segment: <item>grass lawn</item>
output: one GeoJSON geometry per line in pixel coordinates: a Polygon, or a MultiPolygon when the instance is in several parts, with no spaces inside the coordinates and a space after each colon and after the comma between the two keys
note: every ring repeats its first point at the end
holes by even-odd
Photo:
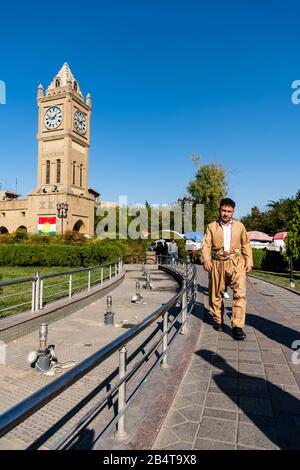
{"type": "MultiPolygon", "coordinates": [[[[26,282],[9,286],[0,287],[0,317],[4,317],[12,314],[31,309],[32,287],[32,281],[26,281],[26,282]]],[[[35,277],[36,271],[39,271],[41,275],[60,273],[81,268],[57,267],[43,267],[0,267],[1,282],[17,279],[35,277]]],[[[58,299],[69,296],[69,275],[62,275],[60,276],[44,280],[43,293],[43,305],[58,299]]],[[[88,289],[88,271],[84,271],[72,274],[72,294],[88,289]]],[[[91,271],[91,276],[90,280],[91,286],[98,284],[101,279],[101,267],[91,271]]],[[[103,279],[109,276],[109,267],[103,268],[103,279]]],[[[111,273],[114,274],[114,266],[111,273]]]]}
{"type": "MultiPolygon", "coordinates": [[[[251,272],[251,276],[268,281],[274,282],[274,283],[288,287],[290,287],[290,273],[281,273],[271,272],[265,271],[255,270],[251,272]]],[[[295,282],[295,290],[300,292],[300,271],[296,272],[294,271],[293,275],[295,282]]]]}

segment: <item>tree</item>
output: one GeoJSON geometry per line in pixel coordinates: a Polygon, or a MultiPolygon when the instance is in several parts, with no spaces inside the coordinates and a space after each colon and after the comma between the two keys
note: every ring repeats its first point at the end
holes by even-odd
{"type": "Polygon", "coordinates": [[[202,165],[197,169],[196,178],[189,183],[187,190],[195,204],[204,204],[204,221],[205,225],[218,218],[220,200],[226,196],[227,192],[227,183],[225,179],[225,172],[221,166],[213,163],[213,164],[202,165]]]}
{"type": "Polygon", "coordinates": [[[287,256],[291,257],[295,260],[300,259],[300,190],[297,195],[291,219],[288,228],[288,235],[285,241],[287,250],[286,251],[287,256]]]}
{"type": "Polygon", "coordinates": [[[278,201],[270,201],[267,205],[267,210],[261,211],[255,206],[251,209],[251,213],[241,218],[241,221],[245,226],[248,231],[257,230],[273,235],[278,232],[284,231],[288,231],[288,226],[295,203],[295,199],[293,198],[282,198],[278,201]]]}
{"type": "Polygon", "coordinates": [[[264,215],[257,206],[254,206],[251,210],[251,214],[248,214],[248,215],[241,218],[241,222],[243,223],[247,231],[254,231],[252,230],[264,231],[264,220],[263,222],[264,215]]]}

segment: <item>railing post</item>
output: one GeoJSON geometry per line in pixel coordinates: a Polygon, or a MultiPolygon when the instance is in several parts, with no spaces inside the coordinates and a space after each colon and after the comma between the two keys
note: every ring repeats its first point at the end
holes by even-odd
{"type": "Polygon", "coordinates": [[[164,368],[168,368],[167,359],[168,339],[168,311],[164,313],[163,318],[163,331],[164,337],[163,335],[162,351],[164,355],[161,363],[161,367],[164,368]]]}
{"type": "Polygon", "coordinates": [[[91,289],[91,270],[88,270],[88,291],[92,290],[91,289]]]}
{"type": "Polygon", "coordinates": [[[44,285],[44,281],[42,278],[40,281],[40,292],[39,305],[39,309],[43,309],[43,295],[44,285]]]}
{"type": "Polygon", "coordinates": [[[103,283],[103,268],[101,268],[101,276],[100,281],[102,285],[103,283]]]}
{"type": "Polygon", "coordinates": [[[69,299],[73,298],[72,297],[72,274],[70,274],[69,277],[69,299]]]}
{"type": "Polygon", "coordinates": [[[194,282],[193,280],[194,284],[193,298],[193,302],[195,302],[197,297],[197,278],[195,273],[194,282]]]}
{"type": "Polygon", "coordinates": [[[118,276],[117,275],[117,263],[115,263],[115,268],[114,277],[118,276]]]}
{"type": "Polygon", "coordinates": [[[39,299],[40,291],[40,275],[38,271],[36,272],[35,281],[35,300],[34,311],[38,311],[39,309],[39,303],[40,297],[39,299]]]}
{"type": "Polygon", "coordinates": [[[34,312],[35,310],[35,304],[36,288],[36,282],[35,278],[32,282],[32,294],[31,307],[31,311],[34,312]]]}
{"type": "Polygon", "coordinates": [[[182,307],[181,305],[182,311],[182,325],[180,333],[181,334],[186,335],[188,330],[187,319],[187,293],[186,289],[187,283],[185,279],[183,282],[183,288],[184,290],[182,298],[182,307]]]}
{"type": "MultiPolygon", "coordinates": [[[[124,377],[126,373],[127,351],[126,347],[124,347],[119,350],[119,381],[124,377]]],[[[126,380],[119,386],[118,399],[118,414],[122,411],[126,404],[126,380]]],[[[125,431],[125,415],[123,414],[120,418],[117,423],[117,429],[114,436],[118,439],[125,439],[129,435],[125,431]]]]}
{"type": "Polygon", "coordinates": [[[111,265],[110,263],[109,270],[109,279],[111,279],[112,275],[112,270],[111,265]]]}

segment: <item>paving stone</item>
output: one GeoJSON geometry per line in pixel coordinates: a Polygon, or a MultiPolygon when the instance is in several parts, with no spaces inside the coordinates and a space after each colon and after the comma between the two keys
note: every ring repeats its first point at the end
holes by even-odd
{"type": "Polygon", "coordinates": [[[205,403],[205,406],[211,408],[224,410],[235,411],[237,410],[237,398],[236,396],[232,397],[229,398],[229,397],[223,394],[212,393],[208,393],[207,396],[205,403]]]}
{"type": "Polygon", "coordinates": [[[254,450],[265,450],[263,449],[258,447],[237,445],[236,448],[236,450],[241,451],[249,451],[247,452],[254,450]]]}
{"type": "Polygon", "coordinates": [[[237,350],[237,343],[233,340],[228,341],[220,340],[218,342],[218,348],[224,350],[237,350]]]}
{"type": "Polygon", "coordinates": [[[177,394],[176,398],[174,402],[173,406],[175,410],[180,410],[180,409],[191,405],[191,401],[187,398],[187,396],[177,394]]]}
{"type": "Polygon", "coordinates": [[[191,450],[193,445],[186,442],[179,442],[179,443],[168,446],[165,446],[164,449],[165,451],[172,450],[191,450]]]}
{"type": "Polygon", "coordinates": [[[186,419],[183,415],[178,412],[174,410],[169,414],[164,424],[165,427],[171,427],[184,422],[186,421],[186,419]]]}
{"type": "Polygon", "coordinates": [[[180,409],[180,413],[186,418],[186,420],[193,422],[200,422],[201,415],[202,411],[202,407],[201,406],[193,405],[191,406],[190,406],[183,408],[180,409]]]}
{"type": "Polygon", "coordinates": [[[272,401],[259,398],[249,397],[245,397],[241,396],[238,400],[238,405],[241,411],[245,413],[245,414],[249,413],[259,415],[273,417],[271,402],[272,401]]]}
{"type": "Polygon", "coordinates": [[[265,364],[269,363],[272,364],[286,364],[286,361],[284,356],[281,351],[275,352],[276,351],[269,352],[271,351],[261,351],[261,353],[262,359],[265,364]]]}
{"type": "Polygon", "coordinates": [[[184,381],[184,385],[196,384],[203,382],[204,380],[209,378],[210,374],[210,371],[207,375],[207,373],[203,373],[203,371],[201,371],[198,373],[190,372],[185,376],[184,381]]]}
{"type": "Polygon", "coordinates": [[[198,433],[197,438],[204,438],[221,441],[222,442],[235,444],[236,440],[236,432],[237,424],[236,422],[204,417],[200,425],[200,428],[198,433]]]}
{"type": "Polygon", "coordinates": [[[256,447],[267,449],[274,449],[278,448],[277,443],[277,432],[275,428],[267,427],[262,426],[259,428],[251,424],[239,423],[238,430],[238,445],[246,445],[252,448],[258,448],[256,447]]]}
{"type": "Polygon", "coordinates": [[[258,427],[264,426],[274,428],[276,428],[276,418],[274,417],[264,416],[256,414],[252,414],[251,412],[246,414],[241,410],[240,410],[238,418],[240,423],[244,423],[253,424],[257,426],[258,427]]]}
{"type": "Polygon", "coordinates": [[[167,429],[167,430],[163,428],[161,433],[159,435],[155,443],[155,448],[159,449],[163,449],[168,446],[178,443],[180,441],[178,437],[173,431],[174,430],[167,429]]]}
{"type": "Polygon", "coordinates": [[[290,415],[294,416],[295,415],[300,415],[300,392],[291,394],[283,390],[276,386],[270,386],[270,392],[273,410],[276,415],[286,415],[284,416],[290,415]]]}
{"type": "Polygon", "coordinates": [[[261,364],[259,364],[239,363],[238,368],[239,372],[246,375],[255,376],[260,376],[264,377],[264,370],[261,364]]]}
{"type": "Polygon", "coordinates": [[[213,367],[212,376],[220,375],[218,376],[223,375],[223,377],[232,377],[236,378],[238,375],[238,365],[237,363],[230,365],[231,364],[222,363],[218,362],[220,363],[216,363],[214,369],[213,367]]]}
{"type": "MultiPolygon", "coordinates": [[[[231,398],[232,397],[236,397],[238,393],[238,389],[236,387],[234,388],[226,388],[218,387],[215,383],[215,386],[213,386],[209,387],[208,392],[208,393],[212,393],[222,395],[225,393],[226,396],[231,398]]],[[[221,398],[220,399],[221,401],[221,398]]]]}
{"type": "Polygon", "coordinates": [[[227,361],[228,360],[232,360],[236,361],[237,359],[237,351],[236,349],[232,350],[226,350],[222,349],[222,351],[217,350],[217,354],[222,358],[227,361]]]}
{"type": "Polygon", "coordinates": [[[187,384],[184,382],[181,386],[179,390],[179,394],[188,397],[189,394],[197,393],[199,391],[198,384],[199,383],[187,384]]]}
{"type": "Polygon", "coordinates": [[[202,405],[204,402],[206,395],[206,393],[201,391],[198,392],[189,394],[187,397],[189,404],[198,405],[202,405]]]}
{"type": "Polygon", "coordinates": [[[212,375],[211,386],[217,386],[217,387],[225,390],[227,388],[235,389],[238,385],[238,379],[235,377],[222,376],[214,375],[213,377],[212,375]]]}
{"type": "Polygon", "coordinates": [[[245,341],[240,341],[238,344],[238,350],[241,351],[251,351],[258,352],[259,350],[258,344],[255,342],[248,342],[247,340],[245,341]]]}
{"type": "Polygon", "coordinates": [[[281,368],[271,369],[266,369],[266,374],[267,380],[274,384],[281,384],[294,386],[296,383],[295,379],[293,375],[288,368],[284,369],[283,370],[283,365],[281,368]]]}
{"type": "Polygon", "coordinates": [[[248,362],[255,362],[260,363],[261,361],[261,357],[259,352],[251,351],[239,351],[238,356],[239,362],[247,361],[248,362]]]}
{"type": "Polygon", "coordinates": [[[238,380],[238,388],[241,389],[250,390],[267,391],[268,389],[265,379],[261,378],[246,378],[240,377],[238,380]]]}
{"type": "Polygon", "coordinates": [[[258,343],[261,349],[276,350],[280,350],[281,348],[280,344],[279,344],[275,341],[267,339],[258,339],[258,343]]]}
{"type": "Polygon", "coordinates": [[[205,439],[197,439],[194,448],[196,450],[234,450],[235,446],[232,444],[225,443],[217,441],[205,439]]]}
{"type": "Polygon", "coordinates": [[[178,425],[173,427],[172,430],[178,437],[180,441],[188,442],[192,444],[194,440],[199,426],[199,424],[190,422],[181,424],[178,425]]]}
{"type": "Polygon", "coordinates": [[[236,421],[237,417],[237,412],[233,411],[228,411],[217,409],[209,408],[205,407],[203,412],[203,416],[206,417],[216,418],[234,421],[236,421]]]}

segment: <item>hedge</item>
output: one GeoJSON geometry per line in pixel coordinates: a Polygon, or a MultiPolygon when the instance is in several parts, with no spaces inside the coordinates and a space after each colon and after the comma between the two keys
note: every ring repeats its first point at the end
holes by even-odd
{"type": "Polygon", "coordinates": [[[253,257],[254,269],[278,272],[283,272],[287,270],[289,266],[288,267],[288,262],[281,252],[261,249],[253,249],[253,257]]]}
{"type": "Polygon", "coordinates": [[[115,260],[122,256],[122,249],[117,243],[95,242],[85,246],[54,244],[46,245],[8,244],[0,244],[0,265],[4,266],[86,266],[97,265],[106,262],[115,260]]]}

